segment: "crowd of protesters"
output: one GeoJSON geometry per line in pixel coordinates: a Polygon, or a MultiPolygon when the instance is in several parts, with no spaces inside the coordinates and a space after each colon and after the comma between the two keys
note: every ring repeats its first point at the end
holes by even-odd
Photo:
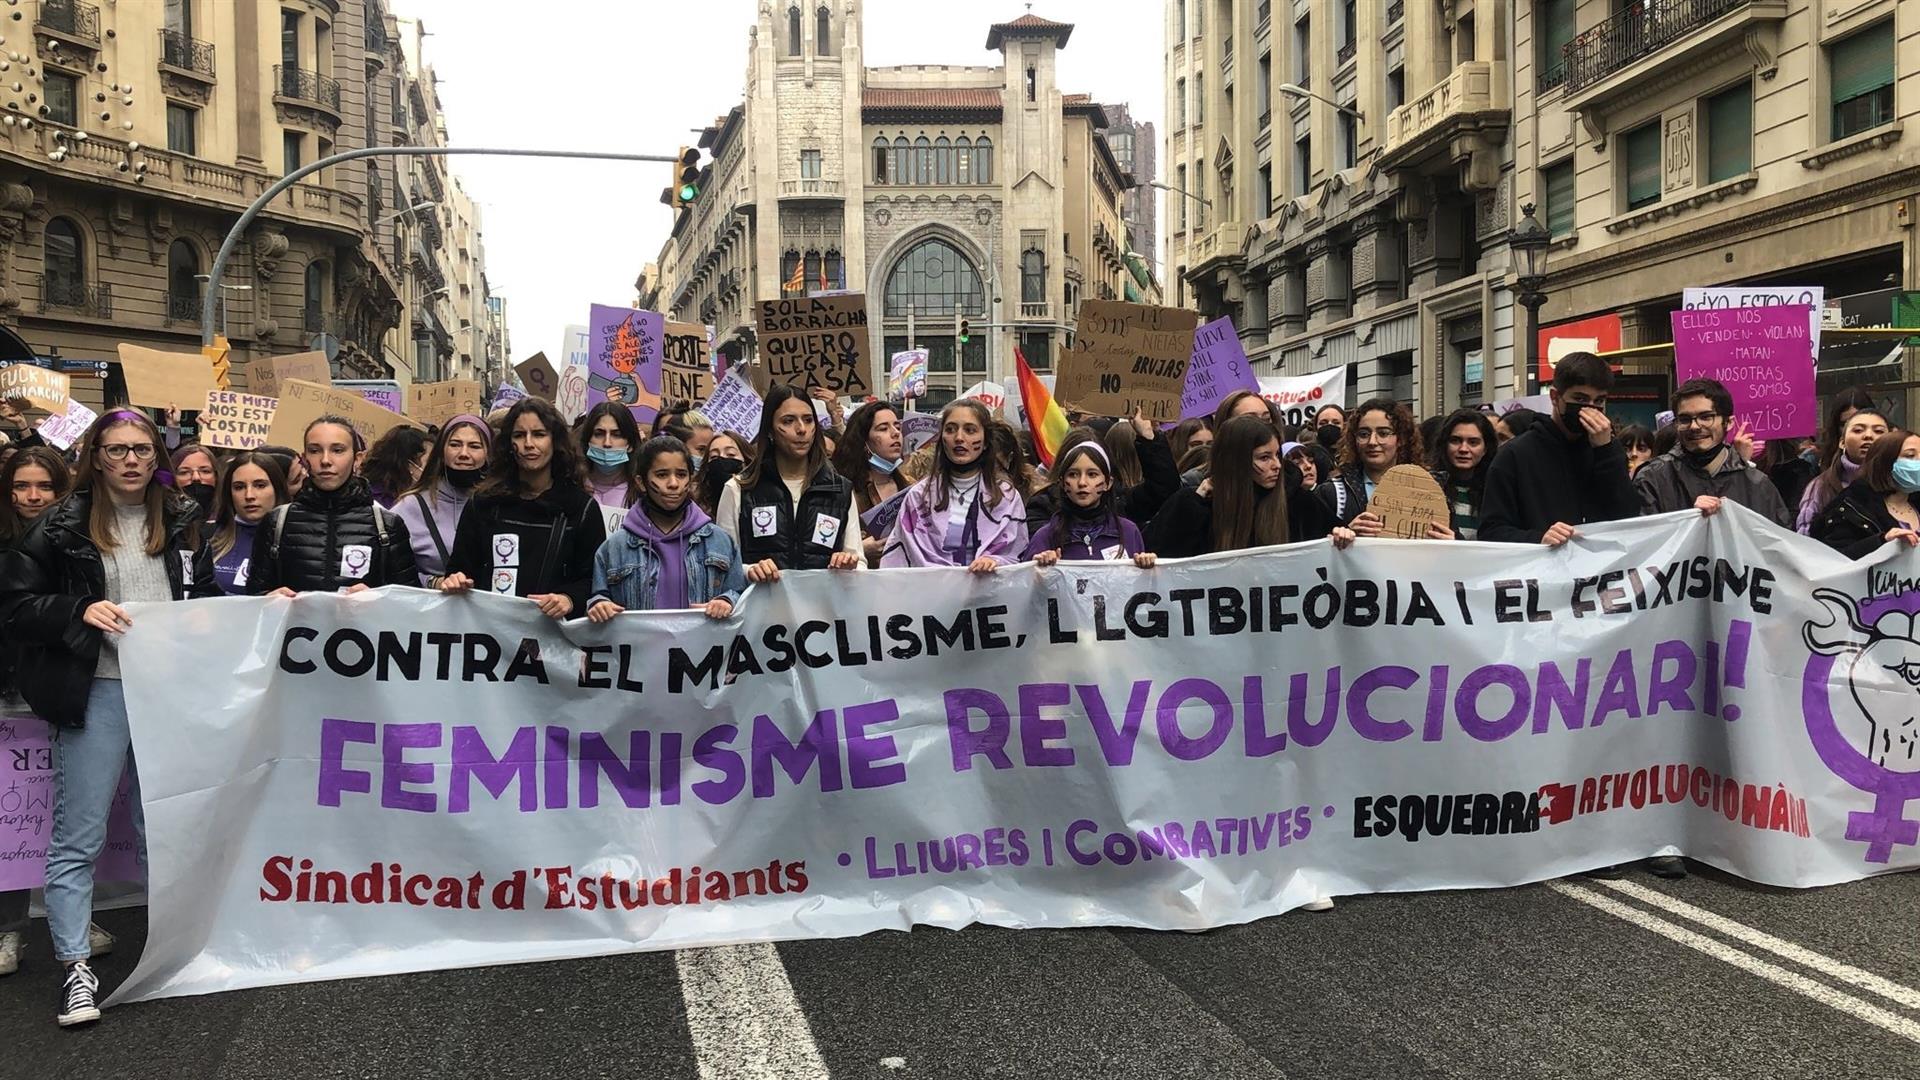
{"type": "MultiPolygon", "coordinates": [[[[1546,413],[1463,410],[1422,423],[1390,397],[1324,407],[1298,427],[1259,395],[1239,390],[1210,415],[1162,430],[1142,417],[1078,418],[1043,471],[1028,437],[973,398],[947,404],[928,443],[909,453],[901,406],[869,400],[843,420],[832,394],[772,386],[755,433],[721,430],[687,407],[667,407],[644,435],[627,407],[602,403],[571,424],[547,401],[529,397],[492,416],[457,415],[432,432],[402,426],[369,443],[345,417],[321,416],[306,427],[303,446],[220,452],[179,440],[176,418],[112,408],[66,453],[40,443],[15,406],[0,402],[0,629],[0,693],[53,727],[57,784],[46,870],[45,906],[62,979],[57,1018],[63,1026],[98,1020],[97,983],[87,960],[113,944],[91,921],[94,864],[123,772],[140,809],[116,645],[132,621],[125,604],[229,595],[280,596],[398,586],[523,597],[549,618],[607,621],[628,610],[698,608],[716,620],[730,617],[750,584],[776,588],[784,571],[946,566],[987,575],[1024,562],[1125,561],[1150,569],[1158,560],[1325,539],[1339,548],[1384,531],[1371,499],[1394,467],[1430,468],[1449,510],[1424,526],[1427,539],[1564,545],[1595,523],[1689,509],[1712,516],[1730,499],[1858,559],[1889,543],[1920,544],[1920,436],[1894,426],[1860,390],[1835,396],[1816,440],[1771,440],[1756,453],[1726,388],[1713,380],[1688,380],[1671,397],[1671,425],[1617,427],[1606,412],[1614,375],[1603,359],[1576,353],[1558,362],[1546,413]]],[[[27,893],[0,893],[0,975],[18,967],[27,893]]],[[[1654,874],[1683,876],[1680,858],[1649,860],[1654,874]]]]}

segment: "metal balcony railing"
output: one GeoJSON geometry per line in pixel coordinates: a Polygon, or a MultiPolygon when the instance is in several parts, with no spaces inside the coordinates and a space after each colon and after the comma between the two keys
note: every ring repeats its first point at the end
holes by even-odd
{"type": "Polygon", "coordinates": [[[1387,6],[1387,22],[1389,26],[1396,24],[1404,17],[1404,0],[1394,0],[1387,6]]]}
{"type": "Polygon", "coordinates": [[[1577,91],[1591,85],[1641,59],[1660,50],[1722,16],[1747,5],[1750,0],[1641,0],[1578,36],[1564,47],[1565,82],[1569,91],[1577,91]]]}
{"type": "Polygon", "coordinates": [[[40,26],[74,38],[98,43],[100,39],[100,16],[98,7],[73,0],[42,0],[38,21],[40,26]]]}
{"type": "Polygon", "coordinates": [[[1271,109],[1263,111],[1259,116],[1258,121],[1258,131],[1265,131],[1271,128],[1271,109]]]}
{"type": "Polygon", "coordinates": [[[163,29],[159,31],[161,43],[161,63],[174,68],[195,72],[209,76],[214,75],[214,47],[212,43],[201,41],[176,31],[163,29]]]}
{"type": "Polygon", "coordinates": [[[389,40],[383,24],[372,20],[372,13],[369,12],[369,21],[366,25],[364,41],[365,51],[378,54],[384,54],[388,48],[389,40]]]}
{"type": "Polygon", "coordinates": [[[1339,47],[1336,58],[1338,64],[1344,64],[1353,59],[1357,51],[1357,40],[1350,39],[1339,47]]]}
{"type": "Polygon", "coordinates": [[[83,282],[60,277],[49,278],[42,275],[39,280],[40,312],[64,311],[100,318],[111,318],[113,314],[111,290],[109,285],[90,286],[83,282]]]}
{"type": "Polygon", "coordinates": [[[275,94],[289,99],[317,104],[338,113],[341,106],[341,92],[339,82],[320,73],[284,65],[273,65],[275,94]]]}
{"type": "Polygon", "coordinates": [[[202,305],[202,297],[197,293],[184,294],[170,291],[166,294],[167,314],[167,322],[185,322],[197,324],[201,321],[202,305]]]}

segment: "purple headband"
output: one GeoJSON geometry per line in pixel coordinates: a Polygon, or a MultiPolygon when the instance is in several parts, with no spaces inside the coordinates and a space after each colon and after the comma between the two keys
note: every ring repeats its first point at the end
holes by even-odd
{"type": "Polygon", "coordinates": [[[462,424],[473,425],[483,433],[483,437],[490,439],[492,435],[492,429],[484,419],[474,414],[460,414],[449,418],[441,428],[442,438],[456,427],[462,424]]]}

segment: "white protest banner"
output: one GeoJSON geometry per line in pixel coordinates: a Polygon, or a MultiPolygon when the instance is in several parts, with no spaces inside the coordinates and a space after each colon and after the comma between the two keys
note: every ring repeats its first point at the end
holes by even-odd
{"type": "Polygon", "coordinates": [[[991,412],[998,414],[1005,404],[1007,395],[1004,386],[994,381],[983,380],[963,391],[960,397],[977,399],[986,405],[991,412]]]}
{"type": "Polygon", "coordinates": [[[761,397],[754,389],[743,367],[736,367],[729,370],[717,383],[713,394],[699,410],[712,422],[716,431],[729,430],[752,437],[758,434],[763,406],[761,397]]]}
{"type": "Polygon", "coordinates": [[[1794,305],[1808,305],[1812,356],[1817,367],[1819,357],[1825,302],[1825,287],[1798,287],[1745,288],[1739,287],[1715,288],[1688,287],[1683,290],[1683,309],[1707,308],[1716,309],[1794,305]]]}
{"type": "Polygon", "coordinates": [[[1881,735],[1911,716],[1913,691],[1898,672],[1920,663],[1911,617],[1920,610],[1920,551],[1893,545],[1859,564],[1731,503],[1711,518],[1690,512],[1590,526],[1568,546],[1362,540],[1345,552],[1320,542],[1159,564],[1076,563],[983,576],[944,569],[788,573],[776,588],[750,588],[730,621],[675,610],[560,623],[513,599],[410,590],[137,604],[120,652],[150,848],[150,934],[119,1001],[305,981],[736,942],[843,936],[923,925],[1208,927],[1277,914],[1323,894],[1508,886],[1673,852],[1772,886],[1811,887],[1919,866],[1920,762],[1881,735]],[[232,676],[181,679],[213,655],[232,676]]]}
{"type": "Polygon", "coordinates": [[[68,376],[28,362],[0,363],[0,400],[23,400],[35,407],[51,413],[64,412],[70,399],[70,380],[68,376]]]}
{"type": "Polygon", "coordinates": [[[76,400],[70,399],[63,412],[47,416],[36,425],[36,431],[49,443],[63,450],[68,449],[80,439],[97,418],[96,413],[76,400]]]}
{"type": "Polygon", "coordinates": [[[1311,424],[1315,413],[1327,404],[1342,405],[1345,394],[1346,368],[1339,367],[1303,376],[1259,376],[1260,393],[1267,400],[1280,407],[1287,424],[1311,424]]]}
{"type": "Polygon", "coordinates": [[[277,398],[216,389],[209,392],[204,406],[198,418],[200,443],[215,447],[248,450],[267,444],[278,403],[277,398]]]}

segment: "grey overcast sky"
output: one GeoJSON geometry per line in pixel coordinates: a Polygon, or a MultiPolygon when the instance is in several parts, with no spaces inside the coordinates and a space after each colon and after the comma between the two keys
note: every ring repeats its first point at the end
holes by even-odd
{"type": "MultiPolygon", "coordinates": [[[[747,35],[757,12],[756,0],[533,0],[390,0],[395,15],[424,22],[426,59],[437,71],[451,144],[508,148],[597,149],[667,155],[740,100],[745,85],[747,35]]],[[[589,303],[630,305],[642,265],[655,259],[670,229],[670,211],[656,200],[670,173],[665,164],[552,162],[475,157],[453,159],[453,169],[481,206],[489,283],[507,302],[514,363],[540,349],[558,359],[566,324],[585,323],[589,303]]],[[[1059,71],[1063,92],[1087,92],[1103,103],[1129,103],[1136,119],[1161,122],[1163,111],[1163,4],[1158,0],[1035,0],[1034,14],[1076,24],[1059,71]]],[[[871,66],[929,63],[988,65],[999,59],[984,47],[989,25],[1018,18],[1028,6],[1015,0],[948,4],[925,0],[866,0],[866,63],[871,66]]]]}

